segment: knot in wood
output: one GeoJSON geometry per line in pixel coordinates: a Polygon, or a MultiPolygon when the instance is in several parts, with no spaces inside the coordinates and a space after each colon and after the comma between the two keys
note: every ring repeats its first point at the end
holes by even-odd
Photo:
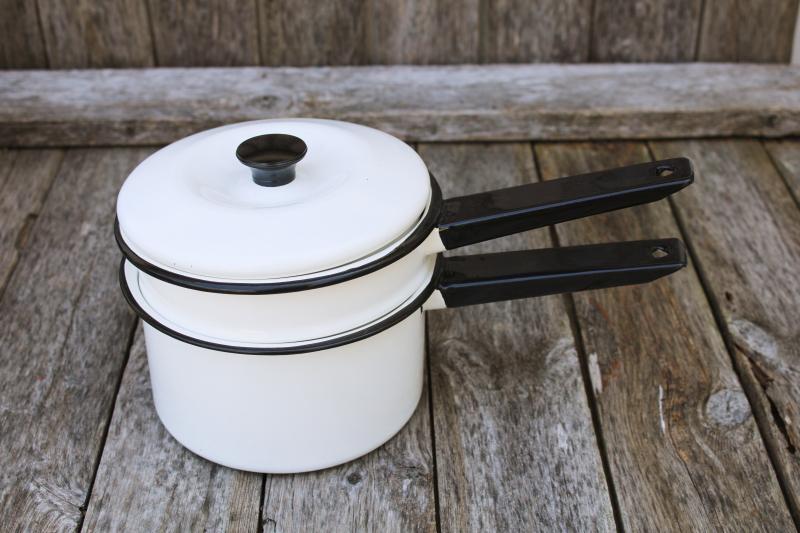
{"type": "Polygon", "coordinates": [[[723,389],[716,392],[709,397],[706,403],[706,417],[719,426],[728,427],[738,426],[747,420],[751,414],[751,410],[750,405],[744,393],[740,390],[723,389]]]}

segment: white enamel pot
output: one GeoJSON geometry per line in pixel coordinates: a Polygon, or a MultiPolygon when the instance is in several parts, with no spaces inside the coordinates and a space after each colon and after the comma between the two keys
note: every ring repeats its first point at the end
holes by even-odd
{"type": "Polygon", "coordinates": [[[260,472],[298,472],[328,467],[358,457],[388,440],[410,418],[421,393],[424,352],[424,310],[646,282],[678,270],[686,261],[681,242],[671,239],[444,258],[445,250],[525,230],[660,199],[690,184],[694,176],[688,159],[672,159],[445,200],[417,154],[401,141],[374,129],[336,121],[289,119],[241,123],[194,135],[158,151],[131,173],[118,198],[116,236],[124,256],[119,277],[125,297],[144,321],[155,406],[165,427],[190,450],[219,464],[260,472]]]}

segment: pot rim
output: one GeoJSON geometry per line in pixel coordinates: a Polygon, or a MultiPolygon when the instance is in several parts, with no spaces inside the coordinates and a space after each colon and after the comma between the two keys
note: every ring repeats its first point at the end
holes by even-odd
{"type": "Polygon", "coordinates": [[[358,264],[349,268],[345,265],[305,275],[296,279],[285,278],[281,281],[242,282],[230,281],[216,281],[189,276],[168,270],[145,259],[132,250],[123,237],[118,219],[115,216],[114,233],[117,244],[126,259],[138,269],[155,278],[168,283],[193,290],[226,294],[248,294],[253,295],[287,293],[315,289],[348,281],[372,273],[393,263],[406,256],[422,244],[435,229],[441,213],[443,202],[441,190],[434,176],[429,172],[431,193],[427,208],[422,214],[416,226],[398,243],[383,248],[375,259],[362,262],[369,257],[353,262],[358,264]]]}
{"type": "Polygon", "coordinates": [[[145,322],[157,330],[177,340],[199,347],[221,352],[248,355],[271,356],[301,354],[325,350],[342,346],[371,337],[397,324],[417,311],[423,312],[423,306],[437,288],[443,267],[443,255],[438,253],[429,281],[412,295],[402,304],[387,314],[353,330],[306,342],[275,344],[268,346],[240,346],[214,342],[198,338],[176,330],[162,323],[144,308],[135,297],[129,285],[125,267],[129,264],[132,270],[137,269],[136,265],[124,258],[120,261],[119,274],[119,282],[124,298],[137,315],[145,322]]]}

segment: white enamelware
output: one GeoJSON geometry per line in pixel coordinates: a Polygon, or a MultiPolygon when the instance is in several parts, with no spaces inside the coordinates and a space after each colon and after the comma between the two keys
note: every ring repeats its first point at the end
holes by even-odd
{"type": "Polygon", "coordinates": [[[145,338],[156,409],[167,430],[189,449],[214,462],[245,470],[276,473],[309,471],[336,465],[371,451],[399,431],[414,411],[421,392],[424,355],[424,310],[651,281],[686,265],[682,245],[674,239],[446,258],[440,252],[470,243],[661,198],[691,183],[692,173],[688,160],[676,159],[445,200],[418,155],[403,142],[380,131],[350,123],[311,119],[281,119],[241,123],[198,133],[158,151],[136,168],[124,183],[118,199],[116,237],[125,256],[119,275],[124,296],[145,322],[145,338]]]}
{"type": "Polygon", "coordinates": [[[416,152],[403,142],[378,130],[344,122],[314,119],[284,119],[255,121],[221,127],[189,136],[154,153],[133,170],[121,189],[117,200],[117,215],[123,240],[136,254],[150,264],[178,274],[220,282],[272,282],[310,274],[317,278],[321,273],[382,253],[416,225],[431,199],[429,172],[416,152]],[[236,147],[249,138],[266,134],[291,134],[305,141],[308,150],[296,167],[296,179],[282,186],[264,187],[253,184],[250,170],[236,158],[236,147]]]}

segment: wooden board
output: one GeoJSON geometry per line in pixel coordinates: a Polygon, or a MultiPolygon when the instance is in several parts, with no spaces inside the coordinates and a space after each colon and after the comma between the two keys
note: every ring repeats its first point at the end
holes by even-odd
{"type": "Polygon", "coordinates": [[[367,7],[365,0],[329,0],[322,2],[311,0],[296,0],[290,3],[279,0],[259,1],[258,12],[261,28],[259,35],[262,63],[266,65],[287,66],[355,65],[366,63],[367,53],[365,48],[367,7]]]}
{"type": "Polygon", "coordinates": [[[0,68],[47,68],[48,64],[38,14],[36,2],[23,0],[0,0],[0,36],[0,68]]]}
{"type": "Polygon", "coordinates": [[[796,202],[800,205],[800,141],[794,140],[788,141],[772,141],[764,143],[774,163],[781,174],[794,197],[796,202]]]}
{"type": "Polygon", "coordinates": [[[368,0],[366,46],[369,64],[449,64],[474,63],[478,62],[479,42],[479,0],[408,0],[404,1],[390,0],[368,0]]]}
{"type": "MultiPolygon", "coordinates": [[[[574,294],[574,300],[604,440],[619,505],[623,529],[627,531],[789,531],[794,526],[744,392],[741,387],[696,273],[691,268],[651,284],[574,294]]],[[[668,202],[661,202],[559,225],[555,228],[561,245],[679,236],[668,202]]],[[[648,160],[650,155],[642,143],[536,145],[536,155],[543,177],[549,178],[648,160]]],[[[708,180],[698,160],[698,183],[708,180]]],[[[691,193],[700,194],[703,188],[695,186],[691,193]]],[[[682,192],[676,203],[680,205],[686,198],[682,192]]],[[[719,204],[720,195],[708,197],[719,204]]]]}
{"type": "Polygon", "coordinates": [[[138,328],[116,401],[114,411],[82,531],[256,531],[259,523],[259,511],[263,476],[234,470],[214,464],[193,454],[172,438],[159,421],[153,403],[142,330],[138,328]]]}
{"type": "Polygon", "coordinates": [[[2,0],[0,24],[0,68],[139,67],[144,65],[207,66],[247,65],[300,66],[381,64],[437,64],[511,62],[658,61],[723,61],[788,62],[799,0],[541,0],[534,2],[522,0],[329,0],[321,3],[310,0],[241,0],[230,4],[219,0],[180,0],[173,2],[122,0],[107,1],[2,0]]]}
{"type": "MultiPolygon", "coordinates": [[[[431,312],[428,317],[428,350],[431,368],[441,531],[486,531],[615,530],[612,509],[564,298],[556,296],[431,312]]],[[[514,185],[537,180],[529,144],[459,145],[422,145],[419,151],[442,186],[445,197],[514,185]]],[[[552,246],[547,228],[453,251],[457,254],[548,247],[552,246]]]]}
{"type": "Polygon", "coordinates": [[[63,157],[63,152],[58,150],[5,150],[0,152],[0,238],[0,295],[2,295],[6,282],[17,262],[21,249],[25,247],[29,231],[38,214],[43,200],[51,185],[63,157]]]}
{"type": "Polygon", "coordinates": [[[41,71],[0,71],[0,146],[83,144],[96,145],[165,143],[206,128],[243,120],[272,117],[303,116],[344,119],[374,126],[412,141],[617,138],[664,138],[685,136],[748,135],[782,136],[800,132],[800,70],[781,66],[691,65],[514,65],[430,67],[351,67],[292,69],[245,68],[235,69],[149,69],[134,71],[88,71],[64,73],[41,71]]]}
{"type": "Polygon", "coordinates": [[[533,3],[525,0],[496,0],[482,3],[481,24],[481,61],[485,63],[530,62],[584,62],[588,60],[589,54],[592,2],[588,0],[546,0],[533,3]]]}
{"type": "Polygon", "coordinates": [[[68,2],[49,0],[37,0],[49,66],[54,69],[98,67],[146,67],[154,65],[153,46],[149,27],[146,4],[137,0],[119,0],[99,2],[91,0],[75,0],[68,2]]]}
{"type": "Polygon", "coordinates": [[[710,0],[705,2],[697,58],[702,61],[776,62],[788,63],[791,57],[794,29],[798,13],[798,0],[710,0]]]}
{"type": "Polygon", "coordinates": [[[126,174],[152,150],[119,149],[115,150],[75,150],[67,153],[51,190],[30,233],[29,241],[0,301],[0,389],[2,393],[0,424],[0,522],[7,531],[74,531],[80,526],[103,440],[134,324],[134,315],[119,296],[117,272],[119,254],[113,243],[114,198],[126,174]]]}
{"type": "Polygon", "coordinates": [[[160,66],[231,66],[259,64],[258,21],[256,10],[256,0],[245,0],[232,3],[221,0],[172,0],[168,2],[156,0],[147,0],[154,43],[156,64],[160,66]]]}
{"type": "Polygon", "coordinates": [[[320,531],[328,530],[398,532],[422,531],[432,533],[436,532],[436,518],[428,384],[426,380],[420,403],[408,424],[390,441],[371,453],[352,462],[317,472],[291,475],[267,475],[263,507],[263,530],[270,533],[320,531]]]}
{"type": "Polygon", "coordinates": [[[676,202],[677,211],[688,235],[736,361],[744,384],[757,414],[763,434],[788,492],[789,500],[796,517],[800,508],[800,400],[800,288],[800,211],[761,144],[755,141],[660,142],[652,147],[659,158],[679,153],[692,158],[698,173],[697,183],[676,202]]]}
{"type": "Polygon", "coordinates": [[[627,0],[596,0],[594,7],[591,56],[592,61],[659,62],[690,61],[694,58],[703,0],[638,0],[634,2],[627,0]]]}

